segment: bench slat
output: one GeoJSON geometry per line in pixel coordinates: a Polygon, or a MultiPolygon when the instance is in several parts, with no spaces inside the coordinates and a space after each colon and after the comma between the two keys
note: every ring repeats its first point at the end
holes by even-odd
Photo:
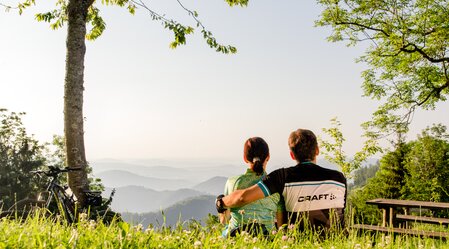
{"type": "Polygon", "coordinates": [[[433,238],[447,238],[449,237],[449,233],[445,232],[425,231],[400,228],[388,227],[382,227],[374,225],[356,224],[355,224],[351,227],[353,228],[361,230],[367,230],[383,232],[388,233],[407,234],[411,235],[428,237],[433,238]]]}
{"type": "Polygon", "coordinates": [[[396,219],[409,221],[418,222],[422,222],[440,224],[449,224],[449,219],[445,218],[428,217],[424,216],[405,215],[401,214],[397,214],[396,217],[396,219]]]}

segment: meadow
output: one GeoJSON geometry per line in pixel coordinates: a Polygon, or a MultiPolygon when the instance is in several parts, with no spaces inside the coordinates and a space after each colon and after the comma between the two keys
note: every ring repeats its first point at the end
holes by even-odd
{"type": "Polygon", "coordinates": [[[21,221],[2,218],[0,222],[0,248],[246,248],[250,249],[263,248],[327,248],[331,249],[342,248],[354,248],[358,249],[369,248],[449,248],[449,244],[445,241],[437,239],[421,238],[410,236],[395,236],[387,234],[380,234],[358,233],[354,230],[332,232],[325,238],[319,236],[310,231],[299,232],[294,226],[286,227],[282,230],[273,232],[269,238],[260,237],[253,237],[245,233],[233,238],[221,238],[222,225],[216,224],[203,226],[198,221],[193,221],[170,228],[155,228],[115,221],[109,224],[105,224],[100,220],[95,221],[86,219],[81,216],[79,222],[74,224],[67,224],[61,217],[49,218],[38,214],[21,221]]]}

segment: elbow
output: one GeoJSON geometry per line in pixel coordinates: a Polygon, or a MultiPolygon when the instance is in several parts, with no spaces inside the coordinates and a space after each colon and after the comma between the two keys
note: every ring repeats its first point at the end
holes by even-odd
{"type": "Polygon", "coordinates": [[[238,190],[236,191],[235,191],[231,194],[223,199],[225,206],[230,208],[233,207],[240,207],[246,205],[248,201],[248,197],[245,190],[238,190]]]}
{"type": "Polygon", "coordinates": [[[236,205],[239,206],[239,207],[244,205],[245,203],[244,197],[243,196],[239,196],[236,200],[236,205]]]}
{"type": "Polygon", "coordinates": [[[245,191],[242,191],[238,197],[236,199],[236,205],[240,207],[246,205],[248,201],[247,198],[248,200],[246,193],[245,195],[245,191]]]}

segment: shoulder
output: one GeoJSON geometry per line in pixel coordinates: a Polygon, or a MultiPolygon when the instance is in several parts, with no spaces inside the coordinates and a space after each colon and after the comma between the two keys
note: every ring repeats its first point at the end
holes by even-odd
{"type": "Polygon", "coordinates": [[[327,178],[339,181],[339,182],[346,183],[346,178],[343,173],[337,170],[325,168],[317,165],[322,173],[322,174],[326,175],[327,178]]]}
{"type": "Polygon", "coordinates": [[[226,186],[231,186],[235,185],[235,183],[239,181],[243,176],[244,175],[238,175],[236,176],[232,176],[228,178],[226,182],[226,186]]]}

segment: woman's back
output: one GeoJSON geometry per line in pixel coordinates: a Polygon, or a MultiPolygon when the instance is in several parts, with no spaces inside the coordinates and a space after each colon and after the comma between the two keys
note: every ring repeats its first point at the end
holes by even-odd
{"type": "MultiPolygon", "coordinates": [[[[283,207],[279,194],[275,194],[257,201],[242,207],[236,208],[231,208],[231,217],[229,222],[228,231],[231,231],[243,224],[252,223],[257,222],[255,223],[263,224],[268,230],[272,229],[275,223],[275,216],[277,211],[283,211],[283,207]]],[[[238,189],[244,189],[254,185],[261,180],[265,173],[262,175],[258,175],[250,169],[247,169],[246,173],[242,175],[231,177],[226,182],[224,194],[227,195],[238,189]]]]}

